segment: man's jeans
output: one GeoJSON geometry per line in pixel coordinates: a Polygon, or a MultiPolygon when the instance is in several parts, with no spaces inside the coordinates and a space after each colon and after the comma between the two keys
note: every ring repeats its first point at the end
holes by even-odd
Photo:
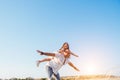
{"type": "Polygon", "coordinates": [[[48,79],[51,80],[52,80],[52,75],[54,75],[56,79],[56,80],[60,80],[60,76],[59,73],[55,74],[54,73],[51,67],[50,66],[46,66],[47,73],[48,75],[48,79]]]}

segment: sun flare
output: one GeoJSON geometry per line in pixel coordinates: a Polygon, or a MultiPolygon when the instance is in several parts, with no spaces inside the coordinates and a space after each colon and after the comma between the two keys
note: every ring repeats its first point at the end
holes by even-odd
{"type": "Polygon", "coordinates": [[[97,72],[97,67],[93,64],[89,64],[87,65],[86,65],[85,69],[85,73],[88,74],[96,74],[97,72]]]}

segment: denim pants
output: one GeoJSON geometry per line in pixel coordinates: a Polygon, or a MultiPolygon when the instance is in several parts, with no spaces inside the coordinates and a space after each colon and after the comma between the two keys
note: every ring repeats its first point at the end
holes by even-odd
{"type": "Polygon", "coordinates": [[[52,75],[54,75],[56,79],[56,80],[60,80],[60,76],[59,73],[55,74],[54,73],[51,67],[50,66],[46,66],[46,68],[48,76],[48,80],[52,80],[52,75]]]}

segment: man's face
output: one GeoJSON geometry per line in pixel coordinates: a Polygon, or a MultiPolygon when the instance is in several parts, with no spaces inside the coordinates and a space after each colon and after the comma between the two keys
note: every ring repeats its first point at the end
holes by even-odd
{"type": "Polygon", "coordinates": [[[70,53],[65,51],[64,54],[65,57],[69,57],[70,55],[70,53]]]}

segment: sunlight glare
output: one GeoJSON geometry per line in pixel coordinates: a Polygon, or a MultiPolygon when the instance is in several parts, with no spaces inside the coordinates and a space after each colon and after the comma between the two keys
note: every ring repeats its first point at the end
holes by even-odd
{"type": "Polygon", "coordinates": [[[87,66],[86,64],[85,73],[88,74],[96,74],[97,70],[96,68],[98,68],[93,64],[88,64],[87,66]]]}

